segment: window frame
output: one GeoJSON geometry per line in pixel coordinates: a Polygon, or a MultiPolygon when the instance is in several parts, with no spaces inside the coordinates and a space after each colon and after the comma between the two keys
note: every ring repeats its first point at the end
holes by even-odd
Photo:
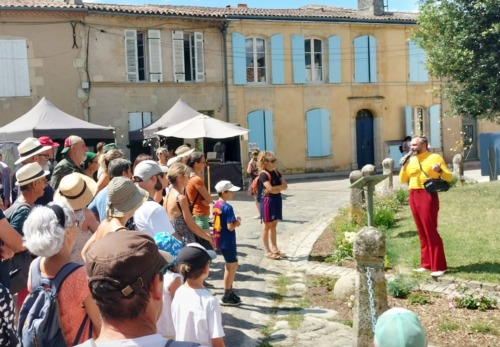
{"type": "Polygon", "coordinates": [[[413,136],[420,135],[424,136],[429,138],[430,134],[430,126],[429,111],[426,107],[416,106],[412,108],[412,132],[413,136]],[[419,121],[420,117],[420,111],[422,112],[421,116],[421,121],[419,121]],[[418,131],[420,127],[421,127],[421,131],[418,131]]]}
{"type": "Polygon", "coordinates": [[[148,66],[149,60],[148,48],[149,40],[148,42],[149,37],[147,31],[137,31],[136,35],[137,57],[137,71],[138,77],[137,75],[138,80],[137,82],[141,83],[150,82],[150,79],[148,66]],[[142,58],[144,62],[144,78],[146,79],[141,80],[140,77],[140,67],[139,62],[141,58],[139,55],[139,35],[142,35],[142,46],[143,54],[142,58]]]}
{"type": "Polygon", "coordinates": [[[14,88],[13,93],[9,95],[8,90],[0,87],[0,91],[5,94],[0,95],[0,98],[12,98],[31,97],[32,91],[30,74],[29,71],[28,44],[26,39],[1,38],[2,45],[0,47],[4,46],[6,49],[8,44],[7,57],[3,56],[3,60],[0,63],[0,68],[5,68],[5,70],[0,71],[0,76],[7,77],[7,83],[2,85],[9,85],[14,88]],[[21,53],[14,48],[14,46],[21,45],[23,58],[13,56],[17,53],[21,53]],[[9,81],[10,76],[13,80],[9,81]],[[11,58],[8,57],[10,53],[11,58]]]}
{"type": "Polygon", "coordinates": [[[307,62],[305,62],[306,70],[306,84],[314,84],[325,83],[325,62],[324,57],[325,47],[324,40],[317,37],[311,37],[309,38],[305,38],[305,42],[310,41],[311,52],[308,53],[304,44],[304,48],[305,58],[309,53],[311,56],[311,77],[315,76],[315,72],[314,55],[319,53],[314,51],[314,40],[320,41],[321,45],[321,71],[322,69],[321,76],[321,80],[307,80],[307,62]]]}
{"type": "MultiPolygon", "coordinates": [[[[257,36],[245,36],[245,76],[247,79],[246,81],[247,85],[260,85],[269,84],[269,76],[268,69],[269,71],[268,56],[268,50],[269,50],[267,46],[269,42],[269,40],[263,37],[257,36]],[[264,64],[265,75],[264,73],[265,80],[264,82],[258,81],[248,81],[247,71],[249,68],[246,64],[246,42],[249,38],[253,40],[253,47],[252,52],[254,61],[257,61],[256,42],[259,39],[264,41],[264,59],[265,65],[264,64]]],[[[258,71],[259,67],[254,65],[253,68],[254,76],[254,80],[256,75],[258,76],[258,71]]]]}
{"type": "Polygon", "coordinates": [[[154,123],[155,120],[153,120],[153,112],[149,111],[137,111],[135,112],[128,112],[128,118],[129,128],[129,132],[136,131],[142,129],[151,124],[154,123]],[[142,126],[140,128],[132,130],[130,128],[130,115],[133,114],[137,114],[140,113],[141,115],[141,122],[142,126]],[[144,118],[145,114],[149,114],[150,118],[150,123],[146,124],[145,125],[145,120],[144,118]]]}

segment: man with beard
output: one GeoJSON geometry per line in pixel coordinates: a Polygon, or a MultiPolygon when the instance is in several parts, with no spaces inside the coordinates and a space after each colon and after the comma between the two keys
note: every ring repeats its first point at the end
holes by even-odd
{"type": "Polygon", "coordinates": [[[134,179],[137,185],[149,193],[149,198],[134,214],[135,229],[146,233],[154,237],[157,233],[166,232],[172,234],[177,238],[179,238],[171,224],[167,213],[163,207],[154,200],[155,193],[163,188],[164,173],[159,165],[154,160],[146,160],[139,163],[134,170],[134,179]]]}
{"type": "Polygon", "coordinates": [[[57,190],[60,182],[62,178],[74,172],[80,173],[85,175],[85,171],[81,168],[80,163],[86,161],[86,153],[88,149],[83,139],[78,136],[73,135],[65,139],[64,148],[61,153],[65,154],[65,158],[59,162],[54,169],[52,174],[51,185],[54,190],[57,190]]]}

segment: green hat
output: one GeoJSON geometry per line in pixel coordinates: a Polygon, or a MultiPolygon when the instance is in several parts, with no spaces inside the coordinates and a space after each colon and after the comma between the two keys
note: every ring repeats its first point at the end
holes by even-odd
{"type": "Polygon", "coordinates": [[[375,332],[375,346],[380,347],[427,347],[427,341],[425,332],[416,314],[403,308],[395,307],[382,314],[377,320],[375,332]]]}
{"type": "Polygon", "coordinates": [[[103,146],[103,153],[107,153],[109,151],[113,149],[117,149],[117,145],[114,143],[110,143],[103,146]]]}
{"type": "Polygon", "coordinates": [[[86,152],[86,160],[84,162],[84,168],[87,169],[89,165],[92,161],[97,155],[96,153],[90,152],[86,152]]]}

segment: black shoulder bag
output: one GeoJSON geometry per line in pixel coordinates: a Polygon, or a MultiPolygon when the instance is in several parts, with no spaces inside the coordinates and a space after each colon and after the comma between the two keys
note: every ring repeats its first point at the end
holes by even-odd
{"type": "Polygon", "coordinates": [[[428,179],[424,183],[424,187],[428,194],[432,194],[440,192],[444,192],[448,191],[450,187],[448,182],[444,180],[440,177],[439,179],[434,179],[430,178],[427,174],[422,168],[420,161],[417,160],[422,171],[428,179]]]}

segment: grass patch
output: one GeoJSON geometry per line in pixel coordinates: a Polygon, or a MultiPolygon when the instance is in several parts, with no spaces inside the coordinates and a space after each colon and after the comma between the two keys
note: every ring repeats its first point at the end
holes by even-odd
{"type": "Polygon", "coordinates": [[[460,328],[460,324],[454,321],[447,319],[445,321],[439,324],[438,330],[445,332],[449,332],[459,330],[460,328]]]}
{"type": "Polygon", "coordinates": [[[284,295],[277,293],[272,292],[272,293],[269,294],[271,298],[273,301],[277,301],[279,302],[283,301],[284,297],[284,295]]]}
{"type": "Polygon", "coordinates": [[[267,338],[263,340],[258,344],[258,347],[275,347],[269,342],[270,340],[271,339],[267,338]]]}
{"type": "Polygon", "coordinates": [[[287,321],[288,321],[290,329],[293,330],[297,330],[300,326],[304,320],[304,316],[296,313],[292,313],[285,317],[286,322],[287,321]]]}
{"type": "MultiPolygon", "coordinates": [[[[440,200],[439,223],[438,229],[444,243],[448,266],[448,271],[447,275],[468,280],[475,280],[483,282],[500,283],[500,263],[497,256],[500,245],[500,235],[497,231],[500,220],[500,182],[491,182],[487,183],[474,184],[457,187],[439,195],[440,200]]],[[[388,257],[391,263],[411,268],[413,256],[420,260],[420,243],[416,227],[409,207],[404,206],[396,216],[397,224],[386,232],[388,257]]]]}
{"type": "Polygon", "coordinates": [[[332,291],[338,279],[339,278],[333,278],[328,276],[320,275],[318,276],[317,276],[310,282],[310,286],[315,287],[326,287],[328,291],[332,291]]]}
{"type": "Polygon", "coordinates": [[[286,294],[287,290],[287,285],[292,284],[292,282],[291,278],[290,278],[285,275],[280,275],[280,277],[272,283],[277,287],[277,293],[282,296],[283,296],[286,294]]]}
{"type": "Polygon", "coordinates": [[[266,323],[266,327],[259,329],[259,331],[264,337],[268,337],[272,334],[274,330],[273,329],[275,325],[275,320],[272,320],[266,323]]]}
{"type": "Polygon", "coordinates": [[[499,329],[494,326],[487,324],[489,323],[484,322],[480,322],[469,326],[470,331],[474,333],[482,333],[487,334],[498,335],[499,333],[499,329]]]}
{"type": "Polygon", "coordinates": [[[350,320],[344,320],[346,321],[342,321],[341,323],[352,328],[353,326],[353,322],[350,320]]]}
{"type": "Polygon", "coordinates": [[[413,294],[408,297],[408,304],[411,305],[425,305],[431,302],[428,296],[427,295],[417,294],[413,294]]]}
{"type": "Polygon", "coordinates": [[[307,297],[303,297],[303,298],[295,300],[291,300],[290,302],[296,305],[301,309],[305,309],[311,307],[312,303],[307,297]]]}

